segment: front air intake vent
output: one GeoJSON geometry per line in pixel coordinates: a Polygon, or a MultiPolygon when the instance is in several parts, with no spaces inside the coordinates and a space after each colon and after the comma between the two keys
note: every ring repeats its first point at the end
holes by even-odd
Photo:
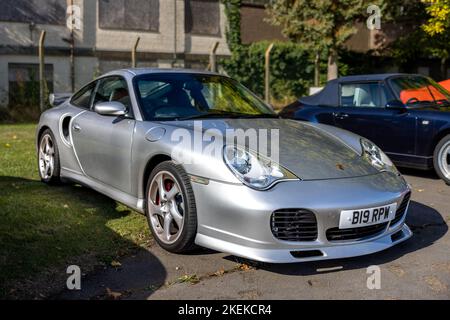
{"type": "Polygon", "coordinates": [[[393,226],[397,224],[405,215],[407,210],[411,195],[411,194],[409,191],[404,197],[402,202],[398,208],[397,209],[395,217],[391,222],[391,226],[393,226]]]}
{"type": "Polygon", "coordinates": [[[277,239],[285,241],[316,241],[318,232],[317,229],[317,222],[315,214],[310,211],[302,209],[282,209],[274,212],[271,217],[271,229],[273,234],[277,239]]]}
{"type": "Polygon", "coordinates": [[[352,240],[354,241],[363,240],[380,234],[386,230],[388,222],[380,224],[374,225],[369,226],[346,229],[333,228],[326,231],[326,236],[329,241],[345,241],[352,240]]]}

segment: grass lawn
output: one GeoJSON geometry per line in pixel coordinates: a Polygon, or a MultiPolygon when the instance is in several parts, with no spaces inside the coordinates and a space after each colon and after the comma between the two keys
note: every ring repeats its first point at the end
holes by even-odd
{"type": "Polygon", "coordinates": [[[35,148],[35,125],[24,125],[0,125],[0,298],[43,297],[65,284],[67,266],[74,264],[79,265],[83,273],[91,271],[96,265],[109,264],[123,255],[132,252],[149,244],[151,239],[145,217],[88,188],[74,185],[48,186],[40,182],[37,170],[37,162],[35,148]]]}

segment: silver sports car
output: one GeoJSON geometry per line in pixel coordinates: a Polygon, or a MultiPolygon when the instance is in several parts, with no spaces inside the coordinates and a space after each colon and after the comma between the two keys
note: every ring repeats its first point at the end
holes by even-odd
{"type": "Polygon", "coordinates": [[[60,105],[43,112],[37,130],[38,167],[42,181],[49,183],[72,181],[92,188],[146,215],[151,231],[159,245],[169,251],[179,253],[192,249],[196,245],[259,261],[281,263],[341,258],[370,254],[393,246],[409,238],[412,234],[405,221],[411,193],[408,185],[387,156],[373,143],[354,134],[331,126],[281,119],[270,107],[233,79],[213,73],[183,70],[141,69],[128,69],[111,72],[88,84],[60,105]]]}

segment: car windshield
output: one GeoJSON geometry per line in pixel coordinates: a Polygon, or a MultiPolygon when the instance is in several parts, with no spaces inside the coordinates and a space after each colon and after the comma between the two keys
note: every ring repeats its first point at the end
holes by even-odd
{"type": "Polygon", "coordinates": [[[145,120],[181,120],[216,117],[220,118],[235,117],[277,117],[276,113],[266,104],[238,82],[227,77],[216,75],[173,73],[161,74],[149,74],[137,76],[134,81],[137,97],[145,120]]]}
{"type": "Polygon", "coordinates": [[[407,105],[411,106],[415,105],[432,104],[443,105],[448,106],[450,103],[450,93],[430,78],[419,76],[409,76],[407,77],[400,77],[389,80],[397,98],[407,105]]]}

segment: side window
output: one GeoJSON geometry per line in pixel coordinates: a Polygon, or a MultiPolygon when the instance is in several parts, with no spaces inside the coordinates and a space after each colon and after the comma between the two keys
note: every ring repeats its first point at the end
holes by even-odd
{"type": "Polygon", "coordinates": [[[88,109],[90,108],[91,97],[96,84],[97,83],[92,83],[87,86],[83,88],[77,93],[74,95],[71,101],[71,104],[81,108],[88,109]]]}
{"type": "Polygon", "coordinates": [[[129,110],[131,110],[131,102],[127,85],[126,81],[120,77],[110,77],[108,78],[101,79],[98,87],[95,93],[94,101],[94,105],[100,102],[115,101],[121,102],[129,110]]]}
{"type": "Polygon", "coordinates": [[[385,91],[381,89],[380,83],[356,83],[342,84],[340,90],[340,105],[343,107],[384,107],[386,103],[386,98],[385,91]]]}

